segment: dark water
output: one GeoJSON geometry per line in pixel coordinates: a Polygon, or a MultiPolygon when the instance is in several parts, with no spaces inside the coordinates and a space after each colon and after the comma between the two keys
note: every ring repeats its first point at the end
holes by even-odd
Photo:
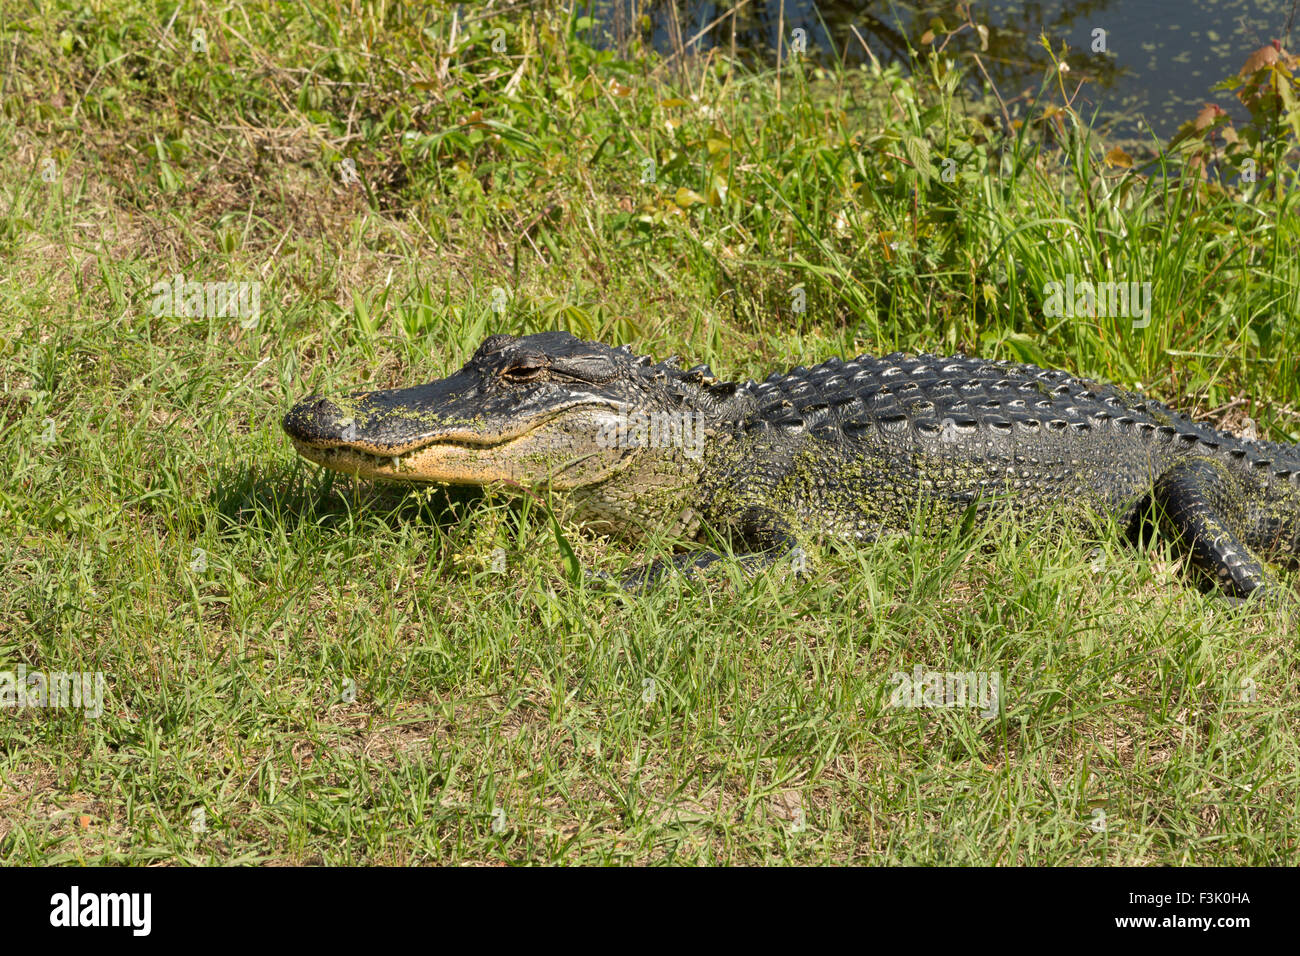
{"type": "MultiPolygon", "coordinates": [[[[1070,46],[1071,79],[1090,78],[1076,104],[1086,116],[1097,110],[1103,125],[1112,125],[1125,136],[1148,137],[1147,124],[1161,140],[1166,140],[1206,102],[1217,102],[1239,122],[1245,115],[1230,93],[1211,91],[1214,84],[1238,71],[1249,53],[1277,38],[1291,50],[1288,23],[1296,14],[1296,0],[1054,0],[1020,3],[1005,0],[974,0],[971,18],[991,28],[984,64],[1004,97],[1039,89],[1051,61],[1038,39],[1044,33],[1058,51],[1062,40],[1070,46]],[[1094,29],[1105,30],[1106,53],[1093,53],[1094,29]]],[[[951,3],[836,2],[832,0],[784,0],[785,47],[796,29],[804,29],[810,57],[856,63],[867,57],[852,29],[854,25],[879,60],[909,62],[908,45],[917,46],[932,17],[940,17],[950,29],[958,25],[951,3]]],[[[727,12],[735,7],[735,40],[738,54],[753,62],[774,63],[782,6],[780,0],[750,0],[749,4],[681,0],[674,5],[667,0],[649,6],[654,45],[666,54],[696,38],[692,50],[702,52],[713,46],[732,48],[732,18],[727,12]],[[722,15],[721,23],[697,37],[706,26],[722,15]]],[[[631,18],[612,3],[592,3],[591,12],[610,37],[632,29],[631,18]]],[[[968,29],[947,50],[979,50],[979,39],[968,29]]],[[[973,82],[979,73],[969,64],[973,82]]]]}

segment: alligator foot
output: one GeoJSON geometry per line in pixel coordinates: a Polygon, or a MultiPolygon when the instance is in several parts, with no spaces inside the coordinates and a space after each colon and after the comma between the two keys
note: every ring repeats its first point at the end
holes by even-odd
{"type": "MultiPolygon", "coordinates": [[[[684,574],[703,580],[705,569],[726,558],[722,554],[709,550],[685,553],[655,560],[625,573],[617,581],[622,588],[633,593],[642,593],[660,584],[673,574],[684,574]]],[[[772,537],[770,546],[763,550],[746,552],[735,556],[735,562],[748,577],[756,577],[759,573],[785,566],[801,577],[808,574],[808,559],[792,535],[783,533],[772,537]]],[[[598,574],[591,576],[600,581],[612,583],[614,579],[611,575],[598,574]]]]}

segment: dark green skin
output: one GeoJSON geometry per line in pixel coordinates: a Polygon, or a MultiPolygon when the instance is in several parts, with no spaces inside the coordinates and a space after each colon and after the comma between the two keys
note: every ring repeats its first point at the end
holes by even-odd
{"type": "MultiPolygon", "coordinates": [[[[357,445],[369,453],[437,446],[450,431],[487,435],[549,416],[550,440],[565,457],[616,461],[620,471],[565,492],[574,519],[631,538],[662,526],[695,538],[711,527],[748,552],[747,563],[761,567],[805,539],[830,535],[863,538],[911,530],[920,511],[951,518],[1008,512],[1029,519],[1059,516],[1068,522],[1102,515],[1133,532],[1152,513],[1186,549],[1191,564],[1235,599],[1284,591],[1264,567],[1263,557],[1294,564],[1300,555],[1300,446],[1244,440],[1213,429],[1146,397],[1027,364],[907,354],[830,361],[743,383],[719,383],[705,367],[686,370],[556,331],[520,338],[493,335],[458,373],[423,387],[362,394],[337,403],[312,397],[291,409],[283,425],[304,455],[345,471],[321,450],[357,445]],[[599,416],[613,409],[691,417],[704,423],[703,455],[690,458],[678,447],[606,449],[595,441],[599,416]]],[[[523,483],[546,486],[550,465],[530,460],[523,483]]],[[[679,568],[705,566],[719,556],[698,550],[672,562],[679,568]]],[[[652,578],[665,568],[650,565],[638,579],[652,578]]],[[[478,484],[472,472],[451,480],[478,484]]]]}

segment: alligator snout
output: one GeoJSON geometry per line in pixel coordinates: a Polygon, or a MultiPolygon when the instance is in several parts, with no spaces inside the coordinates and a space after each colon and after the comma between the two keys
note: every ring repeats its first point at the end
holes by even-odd
{"type": "Polygon", "coordinates": [[[354,423],[345,419],[340,408],[327,398],[316,396],[309,396],[292,407],[283,419],[282,427],[292,438],[309,443],[328,441],[347,441],[351,439],[346,430],[354,423]]]}

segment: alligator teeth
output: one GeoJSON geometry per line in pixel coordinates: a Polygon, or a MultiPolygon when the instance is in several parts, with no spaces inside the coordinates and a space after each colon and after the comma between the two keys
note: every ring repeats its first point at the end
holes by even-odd
{"type": "Polygon", "coordinates": [[[392,465],[395,471],[399,468],[399,457],[394,455],[391,459],[392,465]]]}

